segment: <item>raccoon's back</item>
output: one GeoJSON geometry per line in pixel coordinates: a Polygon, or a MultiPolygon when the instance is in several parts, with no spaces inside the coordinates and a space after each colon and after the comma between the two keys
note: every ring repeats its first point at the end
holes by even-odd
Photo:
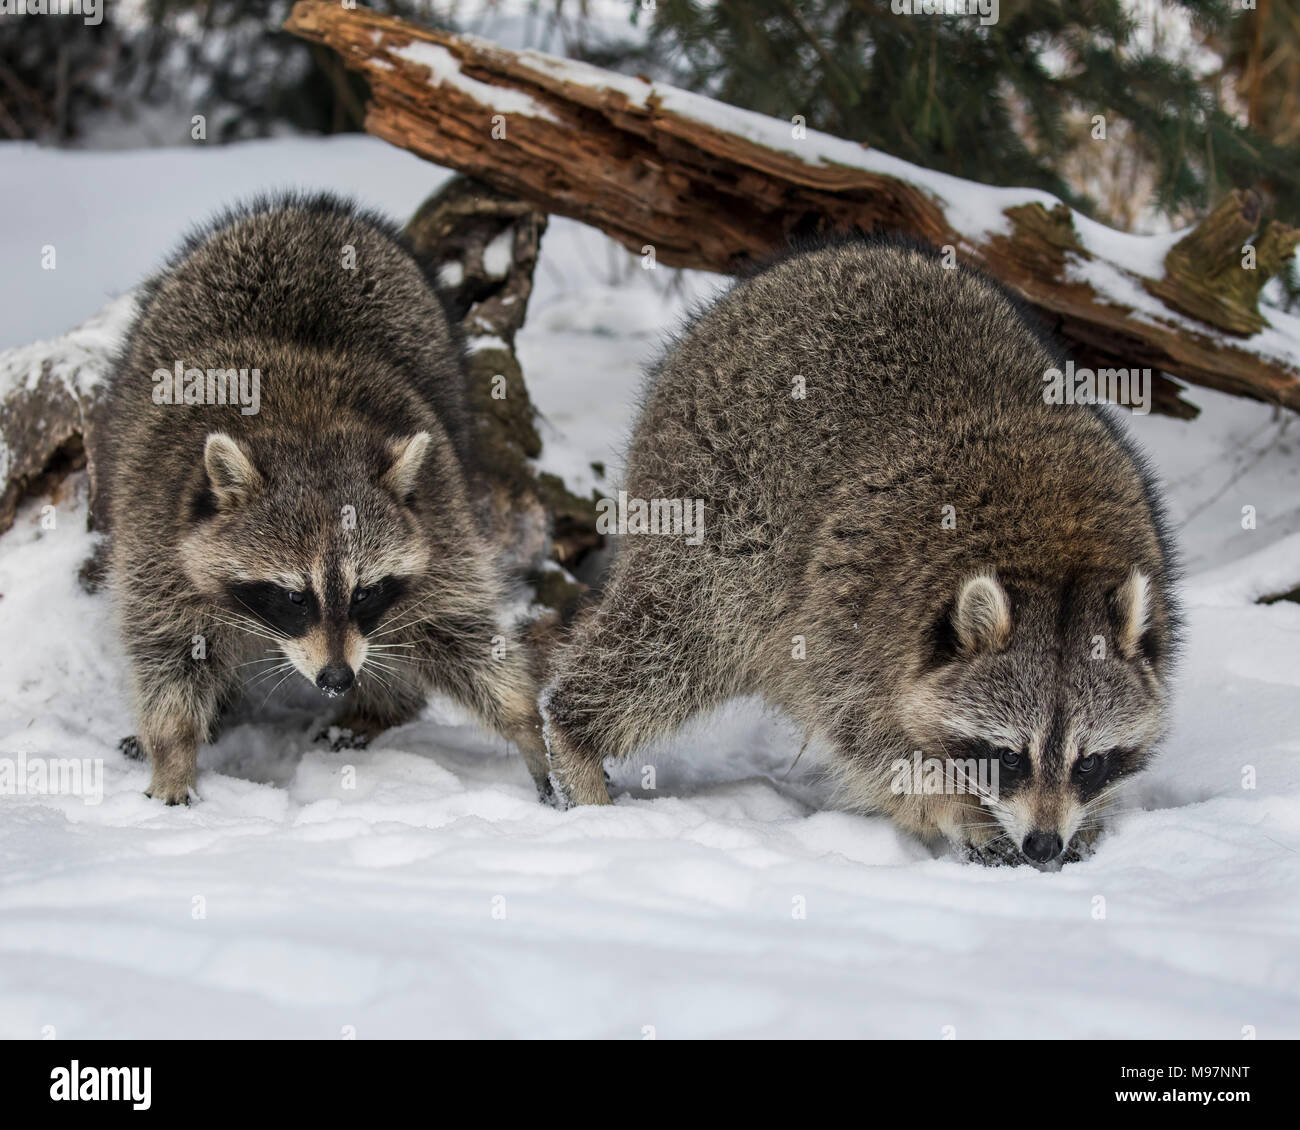
{"type": "Polygon", "coordinates": [[[435,413],[468,475],[473,469],[462,347],[427,267],[408,250],[399,233],[384,221],[337,197],[289,195],[263,199],[230,211],[187,238],[168,264],[142,288],[139,311],[109,381],[107,434],[98,521],[108,523],[124,478],[133,496],[146,495],[197,464],[206,432],[219,428],[237,433],[290,420],[299,431],[353,412],[381,431],[397,435],[410,430],[413,404],[435,413]],[[238,407],[155,405],[154,371],[180,368],[262,369],[260,415],[243,417],[238,407]]]}
{"type": "Polygon", "coordinates": [[[943,269],[937,254],[902,244],[861,242],[836,245],[788,258],[736,286],[696,320],[665,357],[652,378],[632,457],[644,465],[683,442],[763,484],[817,487],[817,471],[879,454],[885,462],[920,445],[943,444],[947,436],[982,419],[1022,417],[1034,408],[1042,370],[1053,363],[1053,355],[1000,289],[972,271],[943,269]]]}
{"type": "Polygon", "coordinates": [[[1118,430],[1089,407],[1045,404],[1042,375],[1063,360],[1000,287],[971,270],[945,269],[937,253],[897,243],[857,241],[788,258],[738,285],[695,321],[654,373],[628,463],[628,490],[636,497],[703,497],[720,543],[761,548],[782,542],[798,555],[802,544],[843,519],[872,531],[876,550],[914,560],[918,552],[1015,552],[1049,557],[1062,551],[1051,539],[1099,537],[1098,554],[1138,532],[1148,548],[1154,545],[1155,523],[1142,470],[1118,430]],[[942,540],[940,505],[953,505],[968,533],[981,528],[987,537],[942,540]]]}
{"type": "MultiPolygon", "coordinates": [[[[467,434],[467,397],[460,343],[449,322],[431,275],[387,222],[335,197],[283,195],[232,210],[188,238],[166,267],[142,288],[141,309],[109,392],[118,407],[143,406],[151,396],[154,369],[201,363],[225,343],[247,341],[366,360],[371,381],[383,369],[391,382],[418,393],[433,407],[460,451],[467,434]]],[[[257,363],[235,356],[221,359],[235,368],[257,363]]],[[[373,400],[381,405],[388,390],[376,386],[373,400]]],[[[306,385],[293,393],[310,399],[314,391],[306,385]]]]}

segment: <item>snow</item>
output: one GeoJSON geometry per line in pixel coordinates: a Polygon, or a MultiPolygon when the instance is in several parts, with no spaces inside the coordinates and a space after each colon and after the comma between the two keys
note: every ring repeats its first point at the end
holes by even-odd
{"type": "Polygon", "coordinates": [[[54,341],[39,341],[0,353],[0,400],[19,388],[34,390],[45,373],[62,382],[74,396],[88,392],[103,376],[102,358],[112,350],[125,334],[136,311],[135,295],[128,293],[112,300],[101,310],[54,341]]]}
{"type": "Polygon", "coordinates": [[[436,87],[451,86],[483,105],[489,106],[503,114],[513,113],[555,120],[549,110],[525,93],[475,80],[461,72],[459,59],[441,45],[416,40],[403,47],[389,48],[389,54],[429,69],[430,74],[429,83],[436,87]]]}
{"type": "Polygon", "coordinates": [[[505,278],[513,262],[513,233],[508,230],[499,235],[484,248],[483,257],[483,268],[488,277],[505,278]]]}
{"type": "Polygon", "coordinates": [[[41,203],[24,217],[11,212],[1,219],[5,269],[0,275],[0,348],[25,345],[38,339],[57,337],[97,312],[109,298],[124,295],[151,274],[188,229],[235,200],[272,188],[354,190],[375,208],[405,218],[451,174],[372,138],[349,135],[319,141],[284,139],[244,143],[236,155],[210,141],[173,148],[95,154],[47,149],[28,143],[6,143],[0,151],[0,191],[13,200],[28,192],[41,203]],[[42,269],[43,246],[56,248],[56,269],[42,269]]]}
{"type": "MultiPolygon", "coordinates": [[[[1205,415],[1192,423],[1150,416],[1132,422],[1165,479],[1187,561],[1188,651],[1179,683],[1174,729],[1156,766],[1133,784],[1094,858],[1054,873],[972,867],[928,850],[881,819],[828,810],[818,757],[780,715],[750,700],[734,704],[614,769],[616,805],[561,813],[537,804],[520,758],[441,702],[363,751],[331,752],[311,738],[323,720],[297,701],[271,699],[200,754],[200,804],[168,810],[142,796],[149,771],[115,750],[132,726],[108,603],[79,589],[75,574],[94,544],[85,527],[84,481],[26,506],[0,542],[0,759],[90,759],[102,769],[102,799],[32,792],[0,798],[0,1037],[168,1037],[510,1036],[899,1036],[925,1038],[1119,1036],[1300,1037],[1300,605],[1253,603],[1300,582],[1300,453],[1291,416],[1196,388],[1205,415]]],[[[409,215],[446,174],[371,139],[348,138],[120,154],[63,153],[0,145],[0,184],[30,206],[0,214],[0,346],[57,336],[135,286],[193,221],[240,195],[280,186],[343,188],[398,216],[409,215]],[[39,247],[58,244],[58,270],[41,272],[39,247]]],[[[618,462],[646,362],[692,300],[715,290],[716,278],[639,268],[638,259],[578,224],[554,219],[543,240],[536,290],[518,346],[531,391],[545,417],[544,465],[606,494],[617,489],[618,462]]]]}

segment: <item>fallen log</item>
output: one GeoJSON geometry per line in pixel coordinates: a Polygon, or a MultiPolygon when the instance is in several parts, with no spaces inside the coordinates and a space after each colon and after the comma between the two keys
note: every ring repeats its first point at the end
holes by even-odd
{"type": "Polygon", "coordinates": [[[320,0],[298,0],[285,29],[332,49],[370,84],[366,130],[436,163],[465,172],[544,211],[578,219],[599,228],[634,252],[666,265],[736,274],[796,237],[839,231],[904,233],[949,249],[955,258],[985,269],[1019,294],[1066,343],[1078,364],[1095,368],[1151,368],[1155,378],[1155,409],[1187,418],[1200,410],[1180,397],[1183,381],[1300,410],[1300,318],[1258,307],[1259,290],[1300,241],[1300,231],[1275,222],[1259,231],[1259,199],[1249,192],[1234,192],[1192,233],[1143,237],[1108,230],[1037,190],[995,188],[939,174],[846,141],[660,84],[533,52],[508,50],[476,38],[420,27],[392,17],[320,0]]]}

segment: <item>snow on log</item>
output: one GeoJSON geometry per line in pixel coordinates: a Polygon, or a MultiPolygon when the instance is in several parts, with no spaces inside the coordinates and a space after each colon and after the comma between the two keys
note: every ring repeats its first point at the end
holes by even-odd
{"type": "Polygon", "coordinates": [[[135,296],[129,293],[114,300],[86,322],[58,338],[0,352],[0,531],[8,529],[23,498],[42,492],[46,484],[54,485],[67,472],[87,467],[93,499],[96,482],[95,455],[101,437],[105,376],[137,310],[135,296]]]}
{"type": "Polygon", "coordinates": [[[1259,200],[1250,192],[1233,192],[1194,232],[1144,237],[1120,233],[1088,219],[1040,190],[995,188],[937,173],[847,141],[660,84],[531,51],[511,51],[475,37],[423,28],[392,17],[321,0],[299,0],[284,27],[302,37],[330,47],[370,84],[367,131],[432,161],[470,174],[547,212],[573,217],[601,229],[631,250],[667,265],[735,273],[798,236],[837,231],[887,231],[919,237],[990,273],[1022,296],[1069,346],[1077,364],[1094,368],[1151,368],[1155,376],[1155,409],[1184,417],[1197,414],[1173,378],[1300,410],[1300,317],[1258,308],[1258,291],[1300,240],[1300,231],[1274,222],[1259,231],[1259,200]]]}

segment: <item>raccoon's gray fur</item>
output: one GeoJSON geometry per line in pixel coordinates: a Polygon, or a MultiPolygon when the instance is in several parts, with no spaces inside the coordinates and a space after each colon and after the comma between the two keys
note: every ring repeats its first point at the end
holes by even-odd
{"type": "Polygon", "coordinates": [[[529,663],[501,620],[506,587],[481,526],[481,494],[474,468],[461,352],[431,279],[388,224],[335,198],[285,196],[233,211],[193,237],[144,291],[141,308],[111,379],[106,480],[112,582],[131,671],[140,738],[153,763],[151,794],[170,804],[187,802],[194,782],[197,746],[209,736],[219,712],[245,682],[267,688],[297,671],[329,694],[351,697],[342,725],[366,735],[413,717],[433,687],[449,694],[520,746],[540,787],[545,787],[545,763],[529,663]],[[254,415],[238,404],[157,403],[155,371],[173,371],[178,362],[187,370],[260,369],[260,403],[254,415]]]}
{"type": "Polygon", "coordinates": [[[1142,462],[1107,409],[1044,403],[1044,372],[1062,361],[997,285],[970,270],[946,270],[933,252],[900,244],[854,242],[796,255],[739,284],[694,323],[656,368],[631,445],[625,481],[629,499],[704,500],[703,544],[660,534],[623,536],[607,588],[558,655],[542,702],[554,786],[569,803],[608,803],[601,757],[626,753],[735,695],[760,694],[833,748],[835,770],[853,806],[889,813],[903,828],[983,859],[1054,859],[1091,842],[1114,783],[1143,765],[1162,731],[1177,618],[1171,595],[1172,559],[1156,493],[1142,462]],[[898,771],[915,753],[959,763],[956,778],[975,788],[969,768],[999,764],[998,797],[918,794],[898,771]]]}

